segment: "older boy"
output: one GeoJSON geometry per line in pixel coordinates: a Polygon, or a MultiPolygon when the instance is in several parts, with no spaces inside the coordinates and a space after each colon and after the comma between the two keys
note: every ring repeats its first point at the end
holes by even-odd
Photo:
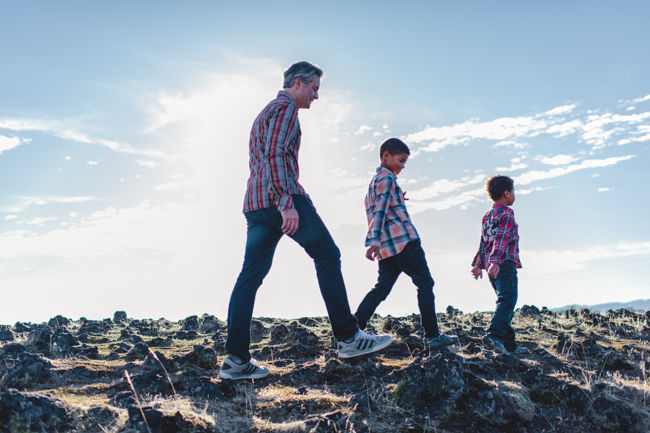
{"type": "Polygon", "coordinates": [[[457,337],[440,333],[436,317],[433,289],[434,285],[417,232],[411,221],[405,205],[405,197],[397,183],[396,178],[403,168],[410,154],[407,145],[397,138],[390,138],[382,143],[379,154],[381,163],[370,183],[368,192],[365,199],[366,212],[369,226],[365,244],[367,248],[366,257],[370,260],[379,259],[379,274],[377,284],[364,298],[355,314],[361,330],[365,329],[368,321],[380,303],[387,297],[402,271],[410,276],[417,289],[417,295],[421,318],[421,324],[425,332],[424,339],[425,345],[430,348],[436,348],[453,344],[459,341],[457,337]]]}
{"type": "Polygon", "coordinates": [[[513,181],[509,176],[498,175],[490,178],[486,185],[488,194],[494,203],[491,210],[486,213],[482,220],[482,234],[479,248],[473,260],[471,272],[475,279],[482,278],[482,269],[486,269],[488,276],[497,296],[496,308],[486,334],[482,339],[484,344],[495,351],[502,354],[525,354],[529,352],[526,348],[517,346],[515,339],[515,330],[510,326],[518,296],[518,289],[517,268],[521,268],[521,263],[519,257],[519,242],[518,227],[511,207],[515,200],[515,190],[513,181]]]}
{"type": "Polygon", "coordinates": [[[298,109],[309,109],[313,101],[317,100],[323,71],[315,65],[303,61],[294,64],[285,71],[283,90],[260,112],[252,127],[249,145],[250,171],[244,203],[244,212],[247,222],[247,240],[243,267],[231,295],[228,312],[228,338],[225,346],[228,356],[223,362],[219,374],[224,379],[255,379],[269,375],[268,368],[257,364],[250,354],[250,327],[256,293],[270,269],[277,244],[285,234],[298,243],[314,261],[321,293],[325,303],[340,357],[348,358],[380,350],[391,344],[392,337],[371,335],[359,330],[355,318],[351,313],[341,271],[340,252],[305,191],[298,181],[299,170],[298,161],[301,133],[298,117],[298,109]]]}

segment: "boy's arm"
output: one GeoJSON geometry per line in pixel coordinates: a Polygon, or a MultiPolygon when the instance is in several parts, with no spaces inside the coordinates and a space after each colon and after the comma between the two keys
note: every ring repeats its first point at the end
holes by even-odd
{"type": "Polygon", "coordinates": [[[480,278],[482,279],[482,253],[485,249],[484,238],[483,233],[481,233],[481,238],[479,247],[476,253],[472,262],[472,268],[471,272],[473,276],[476,280],[480,278]]]}
{"type": "Polygon", "coordinates": [[[286,154],[289,141],[296,133],[298,109],[292,105],[287,104],[280,107],[271,115],[268,121],[268,127],[264,139],[265,152],[269,166],[270,182],[273,192],[279,199],[277,206],[278,211],[282,212],[293,208],[293,201],[288,189],[290,175],[286,160],[286,154]]]}
{"type": "Polygon", "coordinates": [[[511,213],[505,212],[498,217],[499,224],[496,232],[492,249],[489,256],[489,261],[488,276],[494,278],[497,276],[500,270],[500,264],[502,263],[505,252],[510,239],[510,234],[513,229],[514,223],[514,218],[511,213]]]}
{"type": "MultiPolygon", "coordinates": [[[[376,247],[376,251],[378,252],[381,245],[381,237],[386,215],[391,199],[391,195],[395,188],[392,176],[385,176],[378,180],[374,188],[375,200],[375,205],[372,219],[369,224],[368,233],[366,239],[366,247],[376,247]]],[[[366,255],[369,259],[370,248],[369,248],[366,255]]],[[[373,259],[376,255],[376,252],[373,257],[373,259]]]]}

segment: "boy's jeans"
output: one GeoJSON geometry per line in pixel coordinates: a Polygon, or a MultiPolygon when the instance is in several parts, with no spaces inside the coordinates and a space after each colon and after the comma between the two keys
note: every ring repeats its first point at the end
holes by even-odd
{"type": "MultiPolygon", "coordinates": [[[[228,336],[225,348],[228,354],[236,355],[247,361],[251,358],[249,350],[250,342],[250,327],[256,293],[270,269],[275,249],[282,236],[282,216],[275,206],[245,213],[247,221],[247,240],[243,267],[231,295],[228,313],[228,336]]],[[[344,340],[354,336],[358,330],[356,319],[351,313],[341,271],[340,252],[309,198],[302,195],[292,195],[293,201],[300,218],[298,231],[290,237],[303,247],[315,263],[320,290],[325,302],[333,332],[337,340],[344,340]]],[[[294,276],[290,274],[284,277],[288,280],[294,276]]]]}
{"type": "Polygon", "coordinates": [[[487,331],[487,334],[496,338],[503,342],[506,349],[511,352],[517,349],[517,345],[515,341],[515,332],[511,325],[511,322],[518,296],[518,281],[516,264],[512,261],[508,260],[500,265],[500,271],[496,278],[490,278],[490,281],[497,295],[496,308],[487,331]]]}
{"type": "Polygon", "coordinates": [[[426,338],[439,337],[439,331],[435,308],[433,289],[434,283],[429,270],[424,253],[419,240],[415,240],[408,243],[400,253],[394,256],[379,260],[379,273],[378,280],[374,288],[364,298],[355,314],[361,329],[365,329],[367,323],[380,303],[385,300],[392,289],[399,275],[403,272],[410,276],[417,289],[418,303],[421,315],[421,322],[424,329],[426,338]]]}

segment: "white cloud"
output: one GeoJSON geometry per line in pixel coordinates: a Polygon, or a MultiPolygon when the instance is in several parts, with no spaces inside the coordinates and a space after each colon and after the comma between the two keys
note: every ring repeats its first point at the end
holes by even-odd
{"type": "Polygon", "coordinates": [[[14,219],[19,217],[18,216],[18,215],[6,215],[5,219],[8,220],[14,219]]]}
{"type": "Polygon", "coordinates": [[[507,140],[503,140],[505,141],[500,141],[496,143],[495,143],[494,147],[508,146],[512,146],[516,149],[520,149],[525,147],[529,144],[525,143],[520,143],[515,141],[507,140]]]}
{"type": "Polygon", "coordinates": [[[509,172],[519,170],[528,167],[528,165],[524,163],[520,163],[518,164],[514,163],[509,167],[498,167],[497,166],[496,171],[503,172],[509,172]]]}
{"type": "Polygon", "coordinates": [[[87,164],[92,165],[97,165],[98,163],[98,161],[86,161],[87,164]]]}
{"type": "Polygon", "coordinates": [[[548,116],[554,116],[562,114],[567,114],[572,112],[577,105],[578,104],[569,104],[571,105],[566,105],[557,107],[546,112],[544,114],[548,116]]]}
{"type": "Polygon", "coordinates": [[[44,217],[46,218],[40,217],[36,217],[38,218],[34,218],[31,220],[27,221],[27,224],[37,225],[41,225],[45,222],[50,221],[56,219],[52,217],[44,217]]]}
{"type": "Polygon", "coordinates": [[[409,202],[409,213],[413,215],[429,209],[441,210],[445,210],[455,206],[459,206],[470,202],[476,200],[485,195],[485,188],[475,189],[476,190],[467,191],[457,194],[442,200],[431,202],[409,202]]]}
{"type": "Polygon", "coordinates": [[[22,144],[27,143],[31,141],[31,139],[22,139],[18,137],[7,137],[0,134],[0,153],[4,152],[4,151],[12,149],[22,144]]]}
{"type": "Polygon", "coordinates": [[[560,154],[552,157],[539,157],[535,159],[540,160],[543,164],[552,165],[565,165],[575,161],[578,159],[569,155],[564,155],[560,154]]]}
{"type": "Polygon", "coordinates": [[[421,201],[436,197],[442,194],[456,191],[470,185],[481,183],[485,180],[486,176],[482,174],[480,174],[473,177],[467,177],[454,181],[450,181],[447,179],[441,179],[433,182],[430,186],[417,190],[409,192],[409,199],[415,201],[421,201]]]}
{"type": "Polygon", "coordinates": [[[366,125],[362,125],[355,134],[356,135],[358,135],[370,130],[374,129],[375,128],[366,125]]]}
{"type": "Polygon", "coordinates": [[[609,166],[636,157],[636,155],[629,155],[622,157],[613,157],[600,160],[584,160],[581,163],[562,168],[557,168],[547,171],[531,171],[514,178],[515,182],[520,185],[525,185],[540,180],[553,178],[565,175],[578,170],[592,168],[609,166]]]}
{"type": "Polygon", "coordinates": [[[522,251],[521,255],[526,257],[526,273],[532,275],[541,275],[545,274],[579,270],[584,268],[586,263],[592,261],[601,259],[627,257],[640,256],[650,256],[650,242],[641,242],[639,243],[621,243],[617,245],[600,246],[580,251],[546,251],[542,252],[522,251]]]}
{"type": "Polygon", "coordinates": [[[172,190],[177,189],[183,187],[184,183],[183,181],[171,181],[165,184],[158,185],[153,189],[158,190],[172,190]]]}
{"type": "Polygon", "coordinates": [[[151,168],[154,168],[158,166],[158,165],[155,161],[151,160],[147,161],[142,160],[138,160],[136,161],[139,165],[144,166],[151,168]]]}
{"type": "Polygon", "coordinates": [[[369,143],[365,145],[360,147],[361,152],[362,151],[369,150],[374,151],[376,148],[376,144],[374,143],[369,143]]]}
{"type": "Polygon", "coordinates": [[[601,192],[611,191],[611,189],[609,188],[600,188],[596,191],[601,192]]]}

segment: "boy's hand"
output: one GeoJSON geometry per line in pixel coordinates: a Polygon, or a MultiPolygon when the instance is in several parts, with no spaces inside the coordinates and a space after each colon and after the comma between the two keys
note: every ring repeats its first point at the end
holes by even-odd
{"type": "Polygon", "coordinates": [[[496,278],[499,273],[500,269],[500,267],[498,264],[494,263],[492,264],[491,264],[487,272],[489,278],[496,278]]]}
{"type": "Polygon", "coordinates": [[[295,208],[291,208],[281,212],[282,220],[283,218],[283,223],[281,228],[284,234],[293,235],[297,230],[299,226],[299,214],[295,208]]]}
{"type": "Polygon", "coordinates": [[[475,279],[476,280],[478,280],[480,277],[482,280],[482,269],[477,266],[474,266],[471,271],[472,274],[475,279]]]}
{"type": "Polygon", "coordinates": [[[366,256],[369,260],[374,261],[378,254],[380,248],[376,246],[372,246],[368,248],[366,252],[366,256]]]}

